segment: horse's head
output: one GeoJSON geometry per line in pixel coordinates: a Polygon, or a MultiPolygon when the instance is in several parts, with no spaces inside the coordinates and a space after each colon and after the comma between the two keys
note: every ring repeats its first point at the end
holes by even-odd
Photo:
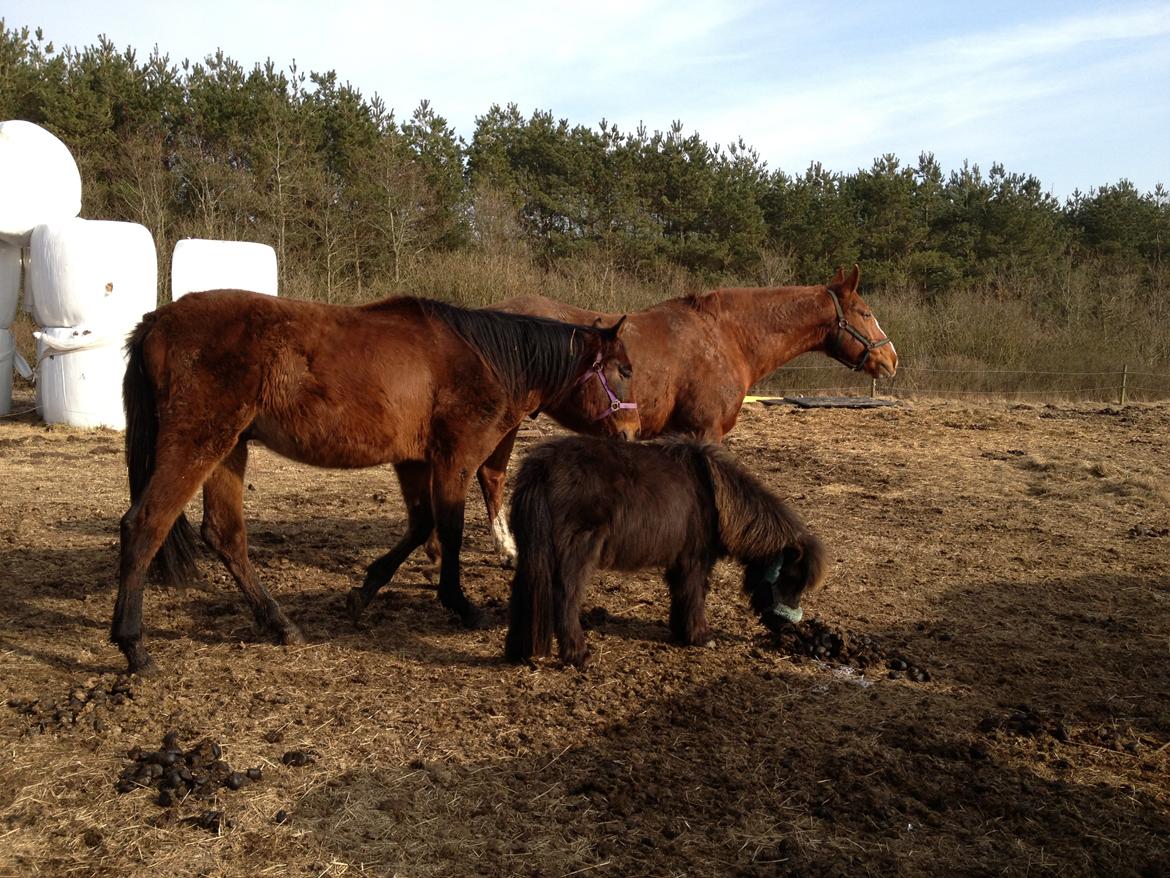
{"type": "Polygon", "coordinates": [[[583,421],[599,426],[605,434],[629,440],[637,437],[641,427],[633,390],[633,368],[620,335],[626,317],[622,316],[611,328],[596,326],[592,336],[595,341],[588,349],[592,357],[589,368],[578,381],[568,402],[582,415],[583,421]]]}
{"type": "Polygon", "coordinates": [[[840,268],[826,288],[834,306],[833,326],[827,334],[824,348],[827,353],[851,369],[863,370],[875,378],[893,377],[896,372],[898,357],[893,343],[883,332],[871,310],[857,292],[860,268],[855,264],[848,278],[840,268]]]}
{"type": "Polygon", "coordinates": [[[825,575],[824,549],[819,539],[807,532],[800,542],[785,547],[778,555],[748,562],[744,570],[744,591],[748,594],[753,609],[767,627],[774,630],[787,622],[796,623],[803,619],[802,598],[820,585],[825,575]]]}

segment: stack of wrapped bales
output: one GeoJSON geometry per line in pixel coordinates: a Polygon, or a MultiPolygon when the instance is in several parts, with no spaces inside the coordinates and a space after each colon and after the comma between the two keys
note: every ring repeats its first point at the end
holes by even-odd
{"type": "MultiPolygon", "coordinates": [[[[158,264],[154,241],[146,227],[132,223],[80,219],[81,183],[77,166],[65,145],[49,132],[31,123],[17,120],[0,123],[0,415],[10,410],[13,365],[20,364],[11,330],[22,288],[25,308],[40,328],[35,333],[37,356],[37,408],[47,422],[83,427],[102,426],[125,428],[121,394],[125,365],[124,347],[128,334],[157,303],[158,264]]],[[[185,238],[176,244],[172,262],[172,298],[212,289],[240,289],[277,295],[276,251],[265,244],[185,238]]]]}
{"type": "Polygon", "coordinates": [[[100,426],[124,429],[121,389],[125,368],[124,346],[127,336],[147,312],[155,309],[157,293],[157,259],[153,238],[145,227],[134,223],[73,219],[39,225],[32,234],[29,271],[33,318],[41,328],[36,332],[38,360],[38,404],[46,422],[85,427],[100,426]]]}
{"type": "Polygon", "coordinates": [[[0,415],[10,412],[13,367],[25,365],[17,354],[11,328],[16,312],[22,281],[22,269],[33,230],[38,224],[78,216],[81,203],[80,173],[66,146],[51,133],[34,124],[19,120],[0,122],[0,415]]]}

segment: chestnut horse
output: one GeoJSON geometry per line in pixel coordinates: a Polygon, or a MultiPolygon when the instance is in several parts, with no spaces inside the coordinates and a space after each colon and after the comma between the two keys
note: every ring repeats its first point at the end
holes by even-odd
{"type": "Polygon", "coordinates": [[[638,430],[637,411],[631,407],[630,364],[618,335],[622,320],[609,329],[568,325],[535,317],[467,309],[415,298],[395,298],[357,308],[296,301],[237,291],[215,291],[186,296],[145,316],[126,344],[129,360],[123,390],[127,416],[126,449],[132,505],[121,521],[120,574],[110,637],[126,656],[131,673],[151,664],[141,638],[142,593],[147,570],[157,553],[156,569],[169,581],[189,580],[194,574],[194,534],[183,513],[184,505],[203,486],[202,536],[225,565],[249,603],[259,628],[286,643],[304,642],[299,631],[260,583],[247,557],[242,503],[248,440],[257,440],[287,458],[322,467],[349,468],[394,463],[407,509],[409,526],[396,546],[369,566],[364,583],[347,597],[351,614],[359,614],[405,559],[437,528],[442,551],[439,599],[469,627],[480,623],[480,614],[461,589],[459,560],[468,477],[526,415],[543,406],[576,407],[602,431],[632,439],[638,430]]]}
{"type": "MultiPolygon", "coordinates": [[[[798,355],[818,349],[854,370],[863,370],[875,378],[895,375],[898,354],[858,291],[859,269],[855,264],[848,278],[841,269],[827,285],[768,288],[728,288],[668,300],[629,315],[623,338],[631,361],[638,368],[638,400],[642,439],[676,433],[717,442],[734,427],[745,396],[751,385],[798,355]]],[[[516,550],[500,507],[506,473],[516,435],[515,430],[507,434],[477,472],[496,546],[508,560],[514,560],[516,550]]],[[[491,306],[495,309],[587,324],[611,321],[615,316],[565,305],[540,296],[522,296],[491,306]]],[[[598,434],[600,427],[571,406],[551,406],[543,410],[555,420],[575,432],[598,434]]]]}
{"type": "Polygon", "coordinates": [[[744,565],[743,589],[762,622],[771,629],[802,619],[801,599],[820,584],[825,574],[825,552],[819,539],[807,530],[795,512],[716,444],[676,438],[641,444],[620,444],[589,437],[568,437],[543,444],[528,454],[520,467],[511,504],[511,520],[519,550],[510,603],[510,622],[504,651],[510,660],[521,661],[548,653],[555,632],[563,663],[580,667],[588,661],[589,651],[579,620],[586,582],[597,569],[627,570],[663,568],[670,593],[670,627],[675,640],[688,645],[705,645],[712,639],[704,608],[710,575],[716,560],[729,556],[744,565]]]}

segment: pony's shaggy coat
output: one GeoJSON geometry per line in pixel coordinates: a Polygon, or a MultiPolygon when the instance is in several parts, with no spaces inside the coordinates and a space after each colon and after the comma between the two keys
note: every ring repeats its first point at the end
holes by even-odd
{"type": "Polygon", "coordinates": [[[744,565],[744,589],[761,620],[774,627],[783,620],[773,612],[779,604],[796,611],[803,595],[819,585],[825,573],[824,551],[818,538],[807,530],[796,513],[717,445],[679,438],[642,444],[621,444],[588,437],[571,437],[542,444],[527,456],[518,473],[511,506],[511,522],[518,548],[517,569],[512,586],[506,656],[517,662],[548,653],[555,633],[564,663],[582,666],[590,655],[579,620],[585,584],[596,569],[632,570],[662,567],[671,595],[670,626],[675,639],[689,645],[705,644],[712,638],[704,610],[710,572],[718,559],[729,556],[744,565]]]}
{"type": "MultiPolygon", "coordinates": [[[[223,561],[250,604],[258,626],[284,642],[299,642],[302,636],[257,579],[248,557],[242,507],[248,441],[259,441],[285,457],[325,468],[394,464],[408,512],[408,530],[396,546],[369,567],[364,585],[348,595],[350,613],[357,616],[408,555],[436,530],[442,547],[439,598],[468,625],[478,624],[480,615],[461,590],[459,564],[466,487],[471,473],[524,416],[547,404],[580,405],[594,418],[611,404],[595,383],[579,381],[590,368],[601,368],[616,393],[630,399],[629,363],[615,329],[600,330],[531,317],[465,309],[424,299],[398,298],[355,308],[288,300],[237,291],[214,291],[189,295],[146,316],[127,342],[128,364],[123,390],[127,415],[126,452],[132,504],[122,521],[119,587],[110,634],[135,672],[151,661],[141,641],[142,592],[146,570],[160,548],[157,565],[167,579],[180,582],[193,574],[194,536],[182,509],[202,485],[204,506],[201,536],[223,561]]],[[[605,419],[602,429],[631,437],[638,429],[636,412],[621,411],[605,419]]]]}

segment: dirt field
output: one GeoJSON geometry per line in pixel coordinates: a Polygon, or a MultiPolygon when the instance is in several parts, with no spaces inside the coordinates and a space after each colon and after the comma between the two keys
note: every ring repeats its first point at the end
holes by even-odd
{"type": "MultiPolygon", "coordinates": [[[[403,528],[403,511],[390,470],[316,471],[255,451],[246,498],[253,557],[264,581],[306,633],[310,645],[286,650],[254,637],[245,605],[219,564],[204,560],[205,588],[148,592],[146,632],[159,674],[124,678],[122,656],[105,640],[115,591],[117,523],[127,504],[119,433],[46,428],[25,416],[0,423],[0,875],[819,875],[1170,875],[1170,406],[918,403],[867,411],[748,407],[728,447],[794,504],[829,545],[834,564],[824,590],[807,600],[803,635],[766,636],[737,592],[738,568],[720,566],[709,603],[716,646],[686,650],[667,642],[665,589],[655,575],[599,577],[585,602],[596,664],[584,672],[502,664],[503,629],[465,632],[438,606],[423,555],[410,559],[356,629],[344,612],[345,593],[403,528]],[[156,777],[120,783],[135,745],[150,753],[172,729],[182,749],[214,740],[231,769],[260,768],[260,780],[212,781],[162,807],[156,777]]],[[[510,577],[494,560],[478,496],[470,503],[465,565],[468,593],[502,617],[510,577]]],[[[542,422],[524,428],[519,453],[554,429],[542,422]]]]}

